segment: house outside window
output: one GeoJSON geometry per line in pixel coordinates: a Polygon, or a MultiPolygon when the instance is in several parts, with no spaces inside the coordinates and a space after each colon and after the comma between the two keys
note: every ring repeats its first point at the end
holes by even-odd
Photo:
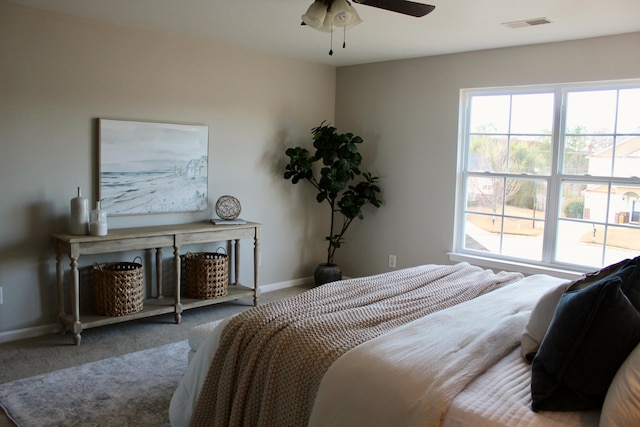
{"type": "Polygon", "coordinates": [[[481,89],[466,89],[461,92],[460,131],[454,252],[556,268],[577,269],[596,268],[640,255],[640,80],[616,82],[481,89]]]}

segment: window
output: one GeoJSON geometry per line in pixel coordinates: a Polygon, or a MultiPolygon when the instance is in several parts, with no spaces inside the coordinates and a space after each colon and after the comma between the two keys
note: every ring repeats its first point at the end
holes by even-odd
{"type": "Polygon", "coordinates": [[[599,84],[566,85],[463,90],[461,100],[461,126],[454,252],[560,268],[599,267],[640,255],[640,80],[599,84]]]}

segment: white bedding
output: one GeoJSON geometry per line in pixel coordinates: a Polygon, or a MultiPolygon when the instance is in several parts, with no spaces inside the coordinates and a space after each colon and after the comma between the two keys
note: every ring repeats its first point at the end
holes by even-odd
{"type": "Polygon", "coordinates": [[[455,397],[448,410],[443,427],[493,427],[534,426],[555,427],[578,426],[598,426],[600,414],[600,410],[577,412],[547,411],[535,412],[531,411],[531,394],[530,389],[531,365],[525,363],[517,348],[483,374],[470,383],[466,388],[455,397]]]}
{"type": "Polygon", "coordinates": [[[341,356],[329,369],[323,379],[317,394],[309,425],[313,427],[338,426],[440,426],[451,400],[471,381],[516,348],[528,317],[535,303],[546,290],[562,281],[544,274],[528,277],[508,286],[414,321],[377,338],[364,343],[341,356]]]}
{"type": "MultiPolygon", "coordinates": [[[[535,302],[546,290],[563,281],[546,275],[535,275],[467,302],[417,320],[359,346],[340,357],[325,375],[317,395],[311,419],[310,426],[340,426],[375,425],[380,426],[439,425],[451,402],[455,398],[451,419],[447,418],[447,425],[482,425],[462,419],[474,397],[464,398],[475,391],[489,373],[482,376],[461,393],[467,384],[499,361],[498,370],[489,371],[500,377],[500,360],[516,348],[525,323],[535,302]],[[451,334],[451,325],[457,325],[453,329],[475,331],[456,338],[451,334]],[[360,372],[357,380],[348,381],[345,375],[360,372]],[[442,359],[445,354],[455,356],[457,352],[461,357],[442,359]],[[470,303],[480,307],[480,311],[469,308],[470,303]],[[501,350],[490,349],[497,344],[501,350]],[[510,331],[507,335],[496,332],[510,331]],[[465,363],[471,358],[475,363],[465,363]],[[402,373],[399,366],[406,368],[402,373]]],[[[170,418],[172,426],[187,426],[198,394],[213,358],[222,330],[229,320],[224,320],[200,347],[171,401],[170,418]]],[[[486,425],[495,425],[502,415],[485,413],[494,410],[480,407],[478,417],[488,420],[486,425]]],[[[529,409],[523,420],[536,417],[529,409]]],[[[513,417],[524,414],[521,407],[513,417]]],[[[509,417],[507,425],[513,425],[509,417]]]]}
{"type": "Polygon", "coordinates": [[[180,382],[172,397],[170,404],[169,413],[170,422],[172,427],[185,427],[189,425],[189,421],[199,392],[205,379],[213,358],[217,349],[223,329],[233,316],[231,316],[220,321],[214,330],[198,348],[190,363],[187,372],[180,382]]]}

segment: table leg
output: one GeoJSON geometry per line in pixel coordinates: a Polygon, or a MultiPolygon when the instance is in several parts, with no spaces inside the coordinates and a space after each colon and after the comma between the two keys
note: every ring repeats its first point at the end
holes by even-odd
{"type": "Polygon", "coordinates": [[[260,262],[259,239],[259,232],[260,231],[256,230],[256,234],[254,238],[254,255],[253,253],[254,262],[254,306],[257,306],[260,294],[258,282],[258,271],[260,262]]]}
{"type": "Polygon", "coordinates": [[[174,279],[175,287],[175,311],[174,315],[176,324],[180,324],[181,320],[182,305],[180,299],[180,290],[181,286],[180,282],[181,274],[180,251],[178,246],[174,246],[174,254],[175,276],[175,281],[174,279]]]}
{"type": "Polygon", "coordinates": [[[73,337],[75,345],[79,345],[81,341],[82,324],[79,319],[79,275],[77,257],[71,257],[70,268],[71,266],[72,288],[72,318],[73,322],[72,329],[73,337]]]}
{"type": "Polygon", "coordinates": [[[156,248],[156,277],[157,295],[157,299],[163,299],[162,278],[162,248],[156,248]]]}
{"type": "Polygon", "coordinates": [[[56,258],[56,273],[57,283],[58,305],[59,309],[58,314],[58,318],[60,330],[60,334],[64,335],[66,328],[65,324],[62,320],[65,314],[64,286],[64,276],[63,255],[58,251],[56,258]]]}
{"type": "Polygon", "coordinates": [[[236,239],[233,253],[234,273],[234,281],[235,286],[240,284],[239,278],[240,264],[240,239],[236,239]]]}

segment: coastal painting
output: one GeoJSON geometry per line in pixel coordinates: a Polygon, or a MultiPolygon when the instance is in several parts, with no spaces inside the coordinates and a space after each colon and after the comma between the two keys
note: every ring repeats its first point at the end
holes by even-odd
{"type": "Polygon", "coordinates": [[[203,211],[207,209],[208,171],[208,126],[99,119],[99,198],[102,208],[110,215],[152,214],[203,211]]]}

